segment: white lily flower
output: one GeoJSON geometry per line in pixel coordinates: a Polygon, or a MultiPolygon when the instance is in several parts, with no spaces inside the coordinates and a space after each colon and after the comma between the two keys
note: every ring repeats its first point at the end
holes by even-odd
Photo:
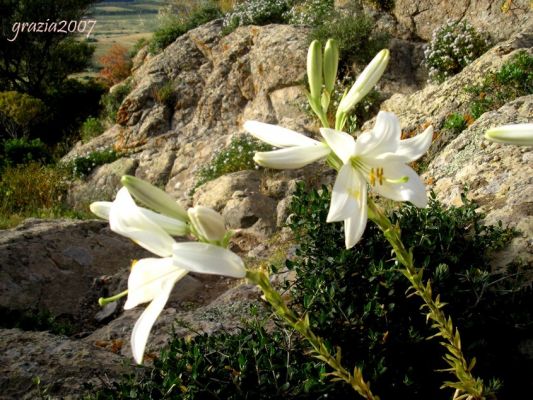
{"type": "Polygon", "coordinates": [[[331,151],[329,147],[325,144],[289,129],[256,121],[246,121],[244,125],[244,129],[255,137],[275,147],[279,147],[282,149],[266,152],[257,152],[254,157],[254,161],[258,164],[264,167],[276,169],[294,169],[299,168],[316,161],[327,157],[331,151]]]}
{"type": "Polygon", "coordinates": [[[114,202],[96,202],[91,205],[91,210],[100,217],[109,219],[112,230],[133,240],[141,246],[164,258],[144,258],[133,265],[128,281],[128,297],[124,309],[130,309],[142,303],[151,302],[136,322],[132,334],[131,342],[133,355],[137,363],[141,363],[148,337],[152,327],[167,301],[174,284],[190,272],[222,275],[240,278],[245,276],[244,262],[238,256],[228,250],[211,244],[201,243],[176,243],[166,230],[177,230],[184,223],[137,206],[125,186],[118,192],[114,202]]]}
{"type": "Polygon", "coordinates": [[[393,113],[380,112],[377,117],[376,124],[373,130],[362,134],[355,140],[350,134],[322,127],[320,131],[332,151],[342,160],[343,164],[335,181],[327,222],[344,221],[346,247],[351,248],[359,241],[365,229],[367,218],[367,183],[380,195],[396,201],[409,201],[419,207],[424,207],[428,204],[424,184],[417,174],[406,163],[416,160],[424,154],[431,144],[433,131],[432,127],[427,128],[423,133],[407,140],[401,140],[401,129],[397,118],[393,113]]]}
{"type": "Polygon", "coordinates": [[[533,123],[524,123],[518,124],[505,125],[492,128],[486,131],[485,136],[486,139],[494,142],[501,143],[519,145],[533,145],[533,123]]]}
{"type": "Polygon", "coordinates": [[[222,241],[226,233],[224,218],[217,212],[207,207],[201,206],[196,206],[187,210],[188,216],[197,232],[200,236],[209,241],[222,241]]]}

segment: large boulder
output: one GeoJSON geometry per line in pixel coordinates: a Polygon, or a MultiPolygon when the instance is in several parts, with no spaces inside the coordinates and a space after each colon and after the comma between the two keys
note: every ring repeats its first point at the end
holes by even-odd
{"type": "Polygon", "coordinates": [[[146,256],[146,252],[132,242],[110,231],[105,222],[92,220],[88,221],[56,220],[28,220],[17,228],[2,231],[0,239],[0,308],[25,312],[48,312],[55,316],[62,316],[75,323],[91,320],[98,310],[97,297],[109,295],[99,290],[98,279],[103,276],[113,275],[122,268],[130,266],[132,260],[146,256]]]}
{"type": "Polygon", "coordinates": [[[16,329],[0,329],[0,399],[12,399],[31,400],[39,398],[70,399],[80,399],[85,394],[93,393],[97,389],[119,380],[121,376],[127,372],[134,372],[130,365],[126,364],[121,356],[78,340],[74,340],[44,332],[27,332],[16,329]]]}
{"type": "Polygon", "coordinates": [[[438,199],[449,205],[461,205],[461,192],[468,187],[468,197],[480,205],[480,210],[486,214],[485,224],[496,224],[501,220],[504,226],[518,229],[520,233],[500,256],[495,258],[495,266],[502,266],[514,261],[520,264],[533,264],[533,244],[531,240],[533,236],[533,149],[529,146],[522,147],[488,142],[484,137],[484,132],[489,128],[506,124],[530,122],[533,111],[533,95],[519,98],[495,111],[486,113],[449,143],[430,164],[425,177],[437,194],[438,199]]]}

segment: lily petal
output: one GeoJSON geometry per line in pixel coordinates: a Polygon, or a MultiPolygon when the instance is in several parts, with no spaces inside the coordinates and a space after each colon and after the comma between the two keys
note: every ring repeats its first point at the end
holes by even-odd
{"type": "Polygon", "coordinates": [[[238,278],[245,277],[245,272],[244,263],[240,257],[228,250],[214,245],[204,243],[192,242],[175,243],[173,247],[173,258],[175,265],[192,272],[221,275],[238,278]]]}
{"type": "Polygon", "coordinates": [[[331,151],[328,146],[317,141],[316,144],[304,146],[291,147],[268,152],[257,152],[254,157],[254,161],[259,165],[269,168],[278,169],[297,169],[328,156],[331,151]]]}
{"type": "Polygon", "coordinates": [[[97,201],[99,202],[94,202],[90,204],[89,208],[94,214],[100,218],[104,219],[109,220],[109,214],[112,204],[112,202],[104,201],[97,201]]]}
{"type": "Polygon", "coordinates": [[[364,184],[364,194],[361,199],[360,205],[360,209],[352,216],[344,220],[345,242],[346,248],[349,249],[353,247],[361,238],[364,232],[366,226],[367,220],[367,205],[366,184],[364,184]]]}
{"type": "Polygon", "coordinates": [[[255,121],[246,121],[243,126],[246,131],[255,137],[273,146],[282,148],[296,146],[309,146],[321,143],[304,135],[283,127],[255,121]]]}
{"type": "Polygon", "coordinates": [[[328,145],[338,157],[342,160],[344,164],[347,164],[355,152],[355,140],[352,136],[347,133],[328,128],[320,128],[320,132],[326,141],[328,145]]]}
{"type": "Polygon", "coordinates": [[[504,125],[492,128],[486,131],[485,136],[486,139],[494,142],[519,145],[533,145],[533,123],[524,123],[518,124],[504,125]]]}
{"type": "Polygon", "coordinates": [[[395,153],[399,145],[401,136],[401,130],[399,121],[395,114],[388,112],[380,111],[377,116],[375,125],[372,131],[368,131],[361,134],[357,139],[355,153],[355,155],[368,158],[375,158],[381,154],[386,153],[395,153]]]}
{"type": "Polygon", "coordinates": [[[132,269],[128,279],[128,295],[127,300],[124,306],[126,310],[136,307],[137,305],[151,301],[157,297],[161,292],[166,282],[170,281],[173,285],[187,274],[188,271],[175,265],[171,256],[166,258],[145,258],[138,261],[132,265],[132,269]]]}
{"type": "Polygon", "coordinates": [[[127,189],[123,186],[119,191],[110,209],[109,216],[110,227],[113,231],[131,239],[149,251],[162,257],[167,257],[172,255],[172,246],[174,241],[170,235],[158,225],[146,217],[139,209],[131,197],[127,189]]]}
{"type": "Polygon", "coordinates": [[[360,207],[360,199],[363,194],[361,190],[365,183],[361,178],[359,173],[349,164],[345,164],[341,168],[336,179],[333,189],[330,206],[327,218],[327,222],[341,221],[351,217],[356,213],[357,213],[360,207]]]}
{"type": "Polygon", "coordinates": [[[427,206],[428,201],[424,183],[417,174],[417,173],[408,166],[402,163],[388,163],[383,166],[383,174],[384,178],[381,185],[378,181],[373,187],[376,192],[385,197],[397,201],[409,201],[418,207],[422,208],[427,206]],[[388,180],[397,180],[401,182],[402,178],[407,178],[406,182],[393,183],[388,180]]]}
{"type": "Polygon", "coordinates": [[[131,339],[131,344],[133,356],[138,365],[142,363],[145,348],[151,329],[157,318],[162,311],[168,299],[173,287],[173,282],[169,281],[165,281],[163,284],[159,293],[143,312],[136,322],[133,329],[131,339]]]}
{"type": "Polygon", "coordinates": [[[429,126],[426,130],[412,138],[400,140],[398,148],[395,153],[397,156],[401,156],[405,157],[406,161],[404,162],[409,162],[414,161],[424,155],[432,144],[433,136],[433,127],[429,126]]]}

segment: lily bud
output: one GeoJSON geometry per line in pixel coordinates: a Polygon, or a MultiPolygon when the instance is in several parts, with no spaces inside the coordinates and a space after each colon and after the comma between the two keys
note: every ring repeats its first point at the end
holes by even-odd
{"type": "Polygon", "coordinates": [[[121,178],[122,183],[135,198],[143,203],[147,206],[163,214],[186,222],[188,218],[187,213],[175,200],[162,190],[140,179],[133,176],[126,175],[121,178]]]}
{"type": "Polygon", "coordinates": [[[367,66],[359,76],[354,84],[349,91],[346,96],[344,96],[340,103],[337,112],[337,116],[341,113],[346,113],[358,103],[376,84],[384,72],[388,64],[390,58],[389,49],[382,49],[367,66]]]}
{"type": "Polygon", "coordinates": [[[326,44],[324,52],[324,84],[327,92],[331,94],[333,90],[337,74],[338,65],[339,57],[339,50],[337,42],[333,39],[329,39],[326,44]]]}
{"type": "Polygon", "coordinates": [[[322,89],[322,49],[321,44],[318,40],[314,40],[311,44],[308,51],[307,58],[307,71],[308,79],[310,90],[310,96],[313,101],[319,102],[322,89]]]}
{"type": "Polygon", "coordinates": [[[226,231],[223,217],[215,211],[209,208],[202,206],[196,206],[196,207],[188,209],[187,213],[193,226],[200,236],[210,241],[221,241],[226,234],[226,231]]]}
{"type": "Polygon", "coordinates": [[[516,124],[499,126],[486,131],[485,136],[486,139],[494,142],[518,145],[533,145],[533,123],[525,123],[521,124],[516,124]]]}

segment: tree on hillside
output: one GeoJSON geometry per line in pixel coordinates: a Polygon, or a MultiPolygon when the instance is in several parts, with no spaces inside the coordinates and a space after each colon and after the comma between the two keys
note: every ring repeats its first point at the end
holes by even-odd
{"type": "Polygon", "coordinates": [[[86,13],[89,6],[97,0],[0,0],[0,15],[2,26],[2,32],[0,43],[0,91],[8,91],[13,90],[40,98],[46,94],[47,90],[62,83],[71,73],[83,70],[89,63],[94,50],[93,46],[83,41],[75,40],[74,33],[61,33],[56,31],[60,28],[59,21],[79,21],[86,13]],[[42,25],[33,25],[33,32],[27,24],[23,32],[22,23],[42,23],[42,25]],[[52,23],[56,23],[55,30],[52,23]],[[36,31],[40,28],[41,32],[36,31]]]}

